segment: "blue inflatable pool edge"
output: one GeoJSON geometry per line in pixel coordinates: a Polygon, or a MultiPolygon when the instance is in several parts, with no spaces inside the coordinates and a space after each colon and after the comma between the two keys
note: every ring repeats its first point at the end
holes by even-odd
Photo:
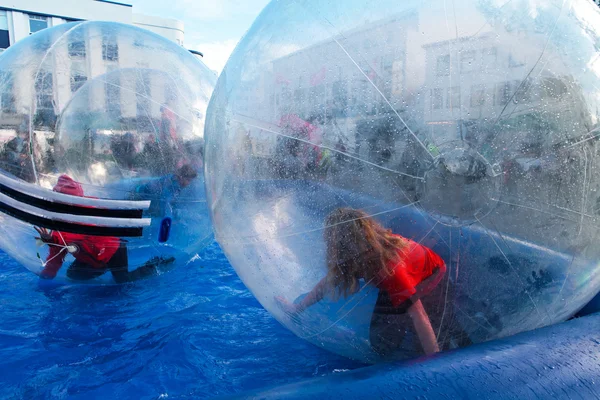
{"type": "Polygon", "coordinates": [[[499,399],[535,399],[600,398],[600,312],[592,315],[571,320],[564,323],[494,341],[411,361],[382,364],[243,394],[233,398],[258,399],[378,399],[382,398],[393,399],[472,399],[490,398],[499,399]]]}

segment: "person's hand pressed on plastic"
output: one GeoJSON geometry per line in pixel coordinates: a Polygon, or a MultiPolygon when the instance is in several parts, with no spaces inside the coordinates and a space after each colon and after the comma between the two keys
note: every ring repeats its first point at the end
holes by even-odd
{"type": "Polygon", "coordinates": [[[40,235],[40,239],[45,242],[51,242],[52,240],[52,236],[51,231],[45,228],[35,227],[34,228],[38,233],[40,235]]]}
{"type": "Polygon", "coordinates": [[[288,300],[281,296],[276,296],[275,299],[278,305],[286,314],[290,315],[294,315],[298,314],[302,311],[300,307],[297,305],[289,302],[288,300]]]}

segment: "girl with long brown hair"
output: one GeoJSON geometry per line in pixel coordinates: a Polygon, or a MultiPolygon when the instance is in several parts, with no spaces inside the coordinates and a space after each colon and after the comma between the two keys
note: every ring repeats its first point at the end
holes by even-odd
{"type": "Polygon", "coordinates": [[[396,350],[400,350],[407,332],[411,331],[419,340],[415,342],[415,351],[419,353],[432,354],[440,350],[428,315],[420,299],[431,291],[438,285],[446,271],[445,263],[435,252],[420,244],[395,234],[382,226],[365,212],[349,208],[338,208],[329,214],[325,221],[324,238],[327,250],[326,256],[327,274],[300,303],[292,304],[282,297],[277,298],[284,310],[290,314],[299,313],[323,299],[326,294],[331,294],[333,298],[346,297],[355,293],[359,290],[361,280],[380,289],[378,299],[371,319],[370,340],[372,348],[383,357],[393,357],[396,350]]]}

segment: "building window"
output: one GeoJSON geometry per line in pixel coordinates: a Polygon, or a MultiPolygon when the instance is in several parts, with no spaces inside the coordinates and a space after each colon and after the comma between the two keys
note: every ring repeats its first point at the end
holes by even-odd
{"type": "Polygon", "coordinates": [[[70,84],[71,86],[71,90],[73,93],[77,91],[87,80],[86,76],[78,72],[72,71],[71,74],[70,84]]]}
{"type": "Polygon", "coordinates": [[[436,70],[437,76],[448,76],[450,73],[450,55],[444,55],[438,57],[437,60],[436,70]]]}
{"type": "Polygon", "coordinates": [[[436,88],[431,91],[432,100],[432,108],[435,109],[441,109],[443,106],[443,90],[440,88],[436,88]]]}
{"type": "Polygon", "coordinates": [[[36,15],[29,15],[29,22],[30,34],[40,31],[44,29],[48,28],[48,21],[47,17],[36,15]]]}
{"type": "Polygon", "coordinates": [[[35,88],[37,100],[37,108],[45,110],[54,110],[53,101],[53,76],[51,72],[40,72],[36,78],[35,84],[35,88]]]}
{"type": "Polygon", "coordinates": [[[3,113],[16,113],[16,104],[14,92],[14,83],[12,74],[9,72],[2,72],[0,75],[0,87],[2,91],[0,94],[0,101],[1,109],[3,113]]]}
{"type": "Polygon", "coordinates": [[[148,75],[144,73],[142,76],[139,76],[136,82],[136,110],[138,118],[150,118],[151,114],[151,105],[150,98],[151,92],[150,83],[150,79],[148,75]]]}
{"type": "Polygon", "coordinates": [[[345,81],[337,81],[333,83],[332,92],[332,96],[334,107],[333,113],[338,117],[342,116],[348,104],[347,85],[345,81]]]}
{"type": "Polygon", "coordinates": [[[485,105],[485,86],[483,85],[474,85],[471,87],[471,91],[470,106],[473,107],[481,107],[481,106],[485,105]]]}
{"type": "Polygon", "coordinates": [[[110,115],[117,118],[121,116],[121,97],[120,86],[116,82],[120,81],[117,79],[111,79],[111,82],[105,82],[105,106],[108,113],[110,115]]]}
{"type": "Polygon", "coordinates": [[[513,81],[513,87],[514,93],[513,102],[518,103],[523,103],[531,102],[531,89],[532,85],[530,80],[526,80],[524,81],[513,81]]]}
{"type": "Polygon", "coordinates": [[[475,69],[476,53],[475,51],[466,51],[461,53],[461,73],[466,73],[471,72],[475,69]]]}
{"type": "Polygon", "coordinates": [[[495,105],[502,106],[506,105],[510,99],[511,95],[510,88],[511,90],[511,86],[509,82],[502,82],[504,83],[499,83],[497,86],[495,100],[495,105]]]}
{"type": "Polygon", "coordinates": [[[69,43],[68,46],[68,53],[71,58],[85,58],[86,54],[86,50],[85,41],[83,40],[77,40],[79,41],[74,41],[69,43]]]}
{"type": "Polygon", "coordinates": [[[460,108],[461,104],[460,87],[453,87],[447,89],[446,108],[450,109],[459,108],[460,108]]]}
{"type": "Polygon", "coordinates": [[[4,11],[0,10],[0,49],[5,49],[9,47],[10,45],[10,38],[8,26],[8,22],[7,15],[6,11],[4,11]]]}
{"type": "Polygon", "coordinates": [[[103,60],[108,61],[118,61],[119,55],[119,50],[116,33],[111,31],[107,31],[103,33],[102,40],[102,54],[103,60]]]}
{"type": "Polygon", "coordinates": [[[56,123],[56,116],[54,104],[54,94],[53,74],[48,71],[40,71],[36,76],[34,85],[36,102],[35,113],[33,120],[34,126],[41,127],[54,127],[56,123]]]}

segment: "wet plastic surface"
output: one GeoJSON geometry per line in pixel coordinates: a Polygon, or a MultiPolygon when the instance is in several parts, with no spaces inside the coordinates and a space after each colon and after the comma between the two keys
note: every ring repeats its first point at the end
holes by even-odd
{"type": "MultiPolygon", "coordinates": [[[[35,273],[50,276],[43,268],[54,260],[66,258],[55,279],[69,280],[65,273],[80,251],[97,248],[95,257],[108,272],[86,283],[115,283],[109,272],[119,268],[100,256],[115,251],[97,244],[105,241],[127,246],[130,271],[140,267],[153,257],[175,257],[177,265],[184,265],[212,239],[212,233],[205,201],[203,177],[203,136],[206,108],[216,80],[215,74],[184,48],[162,37],[137,27],[109,22],[88,21],[61,25],[43,30],[11,46],[0,56],[0,92],[2,97],[0,119],[0,169],[2,184],[0,191],[2,249],[35,273]],[[52,241],[37,240],[34,226],[77,235],[67,241],[56,234],[52,241]],[[60,175],[67,175],[80,186],[76,189],[55,186],[60,175]],[[172,219],[170,234],[161,236],[161,220],[172,219]],[[59,248],[58,255],[50,252],[51,247],[59,248]],[[117,238],[108,240],[99,236],[117,238]]],[[[86,265],[93,276],[99,266],[86,265]]]]}
{"type": "MultiPolygon", "coordinates": [[[[304,0],[269,4],[233,53],[218,81],[207,115],[207,195],[217,238],[236,271],[265,308],[298,335],[335,352],[366,361],[377,361],[368,339],[369,324],[379,281],[372,282],[340,304],[327,299],[300,314],[286,315],[273,298],[280,296],[291,302],[312,289],[327,274],[325,234],[325,217],[340,206],[360,209],[388,229],[435,249],[447,266],[446,277],[436,290],[422,299],[438,342],[448,339],[450,347],[502,337],[567,320],[600,291],[598,232],[599,206],[598,88],[600,81],[596,44],[600,38],[600,12],[592,2],[577,0],[540,2],[525,0],[515,2],[462,0],[448,3],[350,1],[342,3],[304,0]]],[[[401,349],[410,350],[415,340],[407,340],[401,349]]],[[[339,225],[351,227],[350,217],[339,225]]],[[[407,350],[401,357],[419,355],[407,350]]]]}

